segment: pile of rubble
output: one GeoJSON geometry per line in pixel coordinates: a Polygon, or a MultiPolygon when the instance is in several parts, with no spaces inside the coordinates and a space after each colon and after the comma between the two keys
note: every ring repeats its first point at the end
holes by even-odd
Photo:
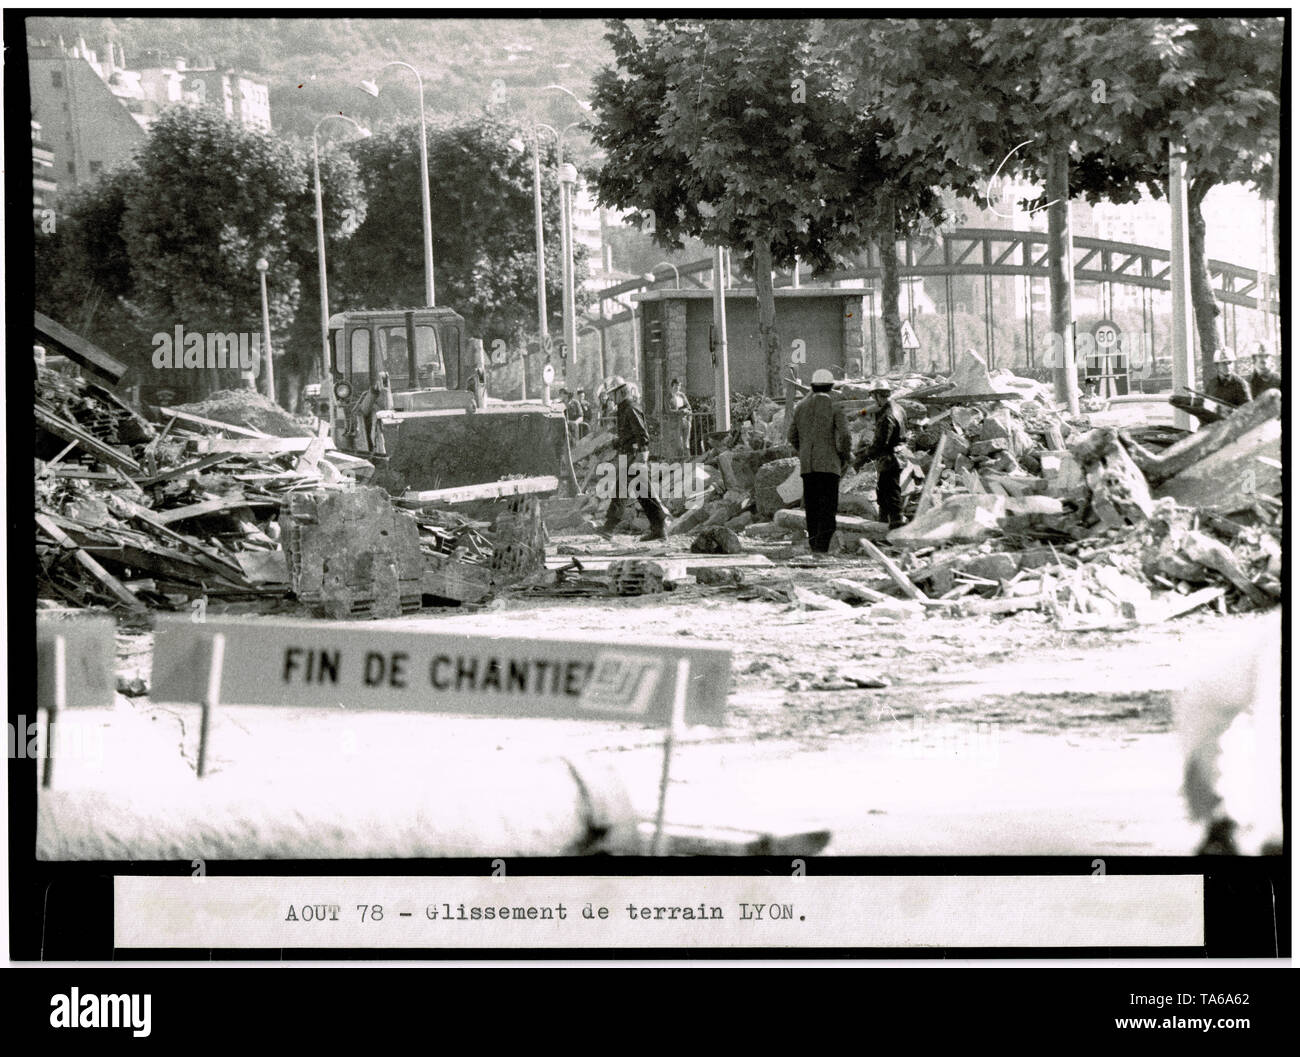
{"type": "Polygon", "coordinates": [[[163,409],[161,422],[151,422],[104,387],[38,364],[35,397],[35,512],[38,597],[47,605],[102,606],[128,610],[185,609],[197,597],[247,602],[285,596],[290,589],[278,517],[289,496],[303,490],[350,485],[372,473],[371,464],[333,450],[332,444],[251,390],[216,394],[202,404],[163,409]],[[270,428],[266,431],[243,424],[251,420],[270,428]]]}
{"type": "MultiPolygon", "coordinates": [[[[1191,434],[1164,426],[1093,430],[1090,418],[1058,411],[1050,388],[1004,371],[989,372],[980,357],[970,354],[947,380],[915,375],[892,379],[894,398],[907,414],[910,469],[902,482],[908,523],[893,531],[878,518],[874,465],[848,471],[841,480],[837,538],[832,553],[865,555],[886,574],[840,591],[839,600],[853,606],[905,599],[917,616],[928,610],[995,614],[1036,608],[1055,614],[1061,627],[1090,627],[1165,619],[1205,603],[1236,611],[1270,605],[1280,599],[1280,395],[1269,392],[1224,420],[1191,434]]],[[[787,408],[769,399],[727,435],[713,440],[686,497],[668,500],[675,534],[692,538],[691,550],[703,553],[756,553],[797,561],[806,536],[798,458],[786,441],[787,408]]],[[[854,451],[869,443],[876,418],[866,382],[846,381],[835,388],[854,435],[854,451]]],[[[612,435],[586,437],[574,450],[578,477],[586,490],[601,461],[611,458],[612,435]]],[[[596,514],[604,500],[589,495],[572,509],[576,517],[596,514]]]]}
{"type": "Polygon", "coordinates": [[[195,404],[160,408],[157,421],[147,419],[106,388],[38,364],[36,384],[35,494],[38,606],[105,607],[134,614],[191,608],[199,599],[230,605],[296,602],[318,615],[337,618],[397,616],[424,606],[481,602],[497,588],[524,578],[543,565],[544,544],[540,505],[525,499],[454,506],[457,500],[394,500],[382,489],[366,485],[375,472],[371,462],[336,450],[321,424],[306,425],[250,389],[218,392],[195,404]]]}

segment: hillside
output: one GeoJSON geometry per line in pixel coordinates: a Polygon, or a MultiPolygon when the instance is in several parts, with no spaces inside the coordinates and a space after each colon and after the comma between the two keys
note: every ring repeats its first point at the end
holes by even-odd
{"type": "Polygon", "coordinates": [[[490,105],[499,113],[566,125],[582,116],[574,103],[560,93],[537,91],[547,84],[560,83],[584,98],[595,71],[612,57],[597,19],[447,19],[337,18],[315,19],[260,18],[246,15],[235,18],[116,18],[38,16],[27,19],[28,39],[72,42],[79,36],[102,55],[109,39],[121,44],[129,67],[138,68],[152,51],[193,64],[235,66],[264,77],[269,82],[273,125],[282,133],[308,135],[321,114],[341,111],[374,125],[418,114],[415,78],[397,68],[384,73],[378,100],[357,89],[360,79],[374,79],[382,65],[395,59],[413,64],[424,76],[426,109],[430,119],[480,112],[490,105]]]}

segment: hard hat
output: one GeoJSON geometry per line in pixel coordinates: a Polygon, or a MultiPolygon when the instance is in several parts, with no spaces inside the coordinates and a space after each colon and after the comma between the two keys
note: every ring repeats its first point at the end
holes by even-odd
{"type": "Polygon", "coordinates": [[[868,393],[874,393],[878,392],[891,393],[892,388],[889,382],[884,379],[878,379],[870,384],[868,388],[868,393]]]}
{"type": "Polygon", "coordinates": [[[819,369],[812,375],[811,384],[816,385],[831,385],[835,382],[832,373],[826,369],[819,369]]]}
{"type": "Polygon", "coordinates": [[[613,393],[627,385],[626,380],[621,376],[615,375],[606,381],[604,388],[607,393],[613,393]]]}
{"type": "Polygon", "coordinates": [[[1235,361],[1236,355],[1234,350],[1229,347],[1223,347],[1216,351],[1213,361],[1215,363],[1231,363],[1235,361]]]}

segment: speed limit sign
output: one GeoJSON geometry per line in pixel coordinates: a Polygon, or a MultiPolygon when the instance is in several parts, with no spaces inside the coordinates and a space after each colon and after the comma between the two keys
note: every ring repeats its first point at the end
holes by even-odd
{"type": "Polygon", "coordinates": [[[1115,350],[1119,344],[1120,329],[1115,322],[1107,319],[1098,322],[1092,329],[1093,340],[1097,349],[1102,352],[1109,352],[1115,350]]]}

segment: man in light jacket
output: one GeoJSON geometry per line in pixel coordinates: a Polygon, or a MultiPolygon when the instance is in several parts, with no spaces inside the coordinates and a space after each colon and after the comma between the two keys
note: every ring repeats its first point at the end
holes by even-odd
{"type": "Polygon", "coordinates": [[[828,370],[822,369],[814,373],[811,386],[812,392],[795,407],[787,432],[788,442],[798,450],[810,549],[813,553],[828,553],[831,539],[835,532],[840,479],[851,458],[852,441],[844,411],[830,396],[834,378],[828,370]]]}

